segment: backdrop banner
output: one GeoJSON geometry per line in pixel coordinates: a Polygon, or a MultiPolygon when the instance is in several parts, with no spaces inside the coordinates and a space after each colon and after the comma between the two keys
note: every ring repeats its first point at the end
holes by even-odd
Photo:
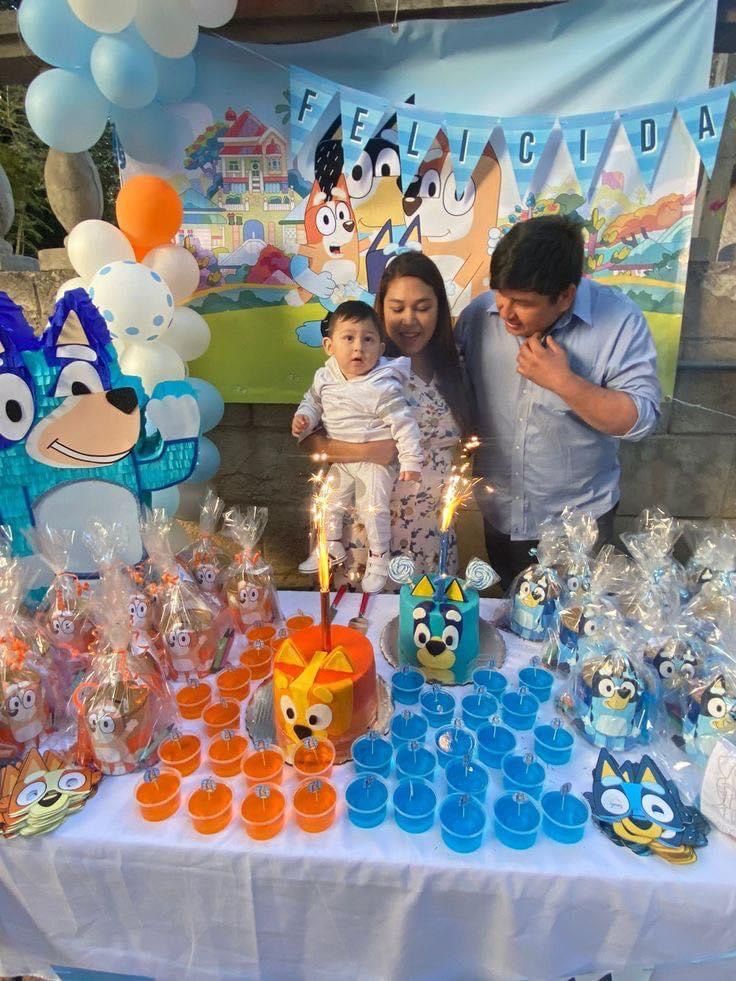
{"type": "MultiPolygon", "coordinates": [[[[436,261],[445,280],[454,316],[488,287],[490,256],[501,237],[517,222],[539,214],[572,213],[584,224],[587,275],[625,291],[644,311],[657,341],[664,390],[673,390],[693,214],[701,160],[710,175],[729,108],[730,86],[707,90],[717,0],[572,0],[553,8],[467,21],[424,21],[403,24],[395,35],[385,26],[308,44],[246,47],[215,37],[202,37],[196,53],[197,85],[189,103],[176,107],[183,126],[162,173],[172,181],[182,197],[185,219],[178,239],[200,263],[200,287],[190,304],[208,319],[213,343],[191,371],[213,382],[230,402],[296,402],[323,360],[319,322],[345,298],[372,300],[385,265],[401,250],[421,249],[436,261]]],[[[121,148],[124,175],[139,169],[121,148]]]]}

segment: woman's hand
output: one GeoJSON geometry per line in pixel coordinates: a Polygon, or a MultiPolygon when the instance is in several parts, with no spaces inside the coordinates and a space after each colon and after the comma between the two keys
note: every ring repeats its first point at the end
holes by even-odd
{"type": "Polygon", "coordinates": [[[399,475],[399,481],[410,482],[421,482],[421,472],[415,471],[401,471],[399,475]]]}
{"type": "Polygon", "coordinates": [[[368,462],[387,466],[395,461],[397,454],[396,445],[393,440],[389,439],[357,444],[331,439],[322,434],[314,433],[303,440],[301,444],[311,455],[325,461],[340,463],[368,462]]]}

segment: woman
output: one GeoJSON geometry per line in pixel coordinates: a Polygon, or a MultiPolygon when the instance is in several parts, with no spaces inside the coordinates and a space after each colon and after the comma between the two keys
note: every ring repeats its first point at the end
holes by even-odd
{"type": "MultiPolygon", "coordinates": [[[[387,335],[387,355],[410,357],[412,372],[406,395],[415,411],[425,455],[421,483],[414,485],[395,485],[391,505],[392,533],[391,554],[407,553],[414,557],[417,571],[431,573],[437,569],[439,543],[438,522],[443,486],[453,463],[462,437],[468,432],[468,411],[459,359],[453,337],[449,306],[441,274],[432,261],[422,253],[408,252],[397,256],[384,270],[374,305],[387,335]]],[[[315,435],[304,441],[308,449],[332,461],[349,462],[364,460],[386,464],[395,460],[395,444],[389,440],[360,445],[346,443],[315,435]]],[[[366,544],[363,526],[346,518],[343,541],[349,555],[343,572],[351,582],[360,579],[366,560],[366,544]]],[[[450,573],[457,569],[457,549],[453,535],[448,565],[450,573]]],[[[340,581],[340,569],[335,580],[340,581]]]]}

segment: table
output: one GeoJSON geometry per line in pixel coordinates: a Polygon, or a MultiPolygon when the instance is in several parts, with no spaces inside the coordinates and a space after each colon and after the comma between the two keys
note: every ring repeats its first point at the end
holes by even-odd
{"type": "MultiPolygon", "coordinates": [[[[562,846],[542,838],[531,851],[516,853],[504,847],[489,833],[480,851],[465,857],[451,852],[442,843],[438,826],[420,837],[403,834],[391,819],[374,831],[355,830],[344,815],[327,833],[311,837],[292,824],[272,842],[256,843],[246,837],[238,814],[226,832],[211,839],[196,835],[183,811],[162,825],[149,825],[139,817],[132,797],[137,775],[104,779],[96,799],[54,834],[32,840],[0,842],[0,974],[36,973],[46,977],[51,963],[169,979],[233,978],[550,979],[629,966],[655,967],[658,979],[734,978],[736,963],[718,960],[736,951],[736,844],[716,831],[694,865],[682,869],[614,846],[591,824],[579,846],[562,846]],[[696,970],[689,961],[705,960],[696,970]]],[[[577,738],[570,765],[550,770],[550,787],[570,779],[578,792],[589,789],[596,751],[577,738]]],[[[387,679],[393,671],[378,651],[379,631],[397,609],[396,596],[374,597],[368,610],[378,670],[387,679]]],[[[507,634],[509,678],[539,649],[507,634]]],[[[317,612],[318,594],[283,593],[284,612],[317,612]]],[[[338,623],[356,614],[359,596],[348,595],[340,607],[338,623]]],[[[343,788],[353,775],[350,764],[336,770],[335,782],[343,788]]],[[[491,802],[501,789],[495,776],[488,796],[491,802]]],[[[202,772],[185,779],[184,788],[194,788],[202,772]]],[[[489,616],[495,601],[482,601],[482,613],[489,616]]],[[[244,795],[238,778],[236,802],[244,795]]],[[[543,718],[554,713],[548,702],[543,718]]]]}

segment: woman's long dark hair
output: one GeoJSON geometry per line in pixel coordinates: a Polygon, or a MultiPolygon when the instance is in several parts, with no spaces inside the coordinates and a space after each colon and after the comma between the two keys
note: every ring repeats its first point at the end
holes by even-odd
{"type": "MultiPolygon", "coordinates": [[[[430,258],[420,252],[407,252],[399,255],[386,266],[381,279],[375,301],[375,308],[385,331],[384,310],[385,297],[391,283],[400,278],[411,277],[421,280],[434,292],[437,304],[437,321],[435,330],[427,346],[430,361],[439,390],[451,409],[454,418],[464,436],[470,432],[470,413],[458,354],[454,339],[449,303],[440,271],[430,258]]],[[[400,356],[402,351],[387,337],[386,355],[391,357],[400,356]]]]}

